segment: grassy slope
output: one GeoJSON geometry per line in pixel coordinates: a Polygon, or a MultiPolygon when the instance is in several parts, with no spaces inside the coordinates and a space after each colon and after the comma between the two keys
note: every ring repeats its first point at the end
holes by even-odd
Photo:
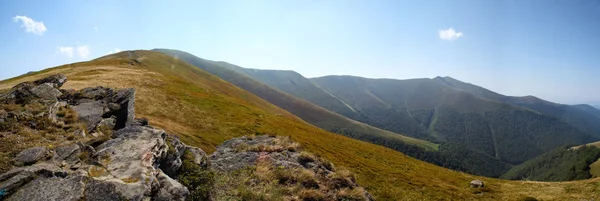
{"type": "Polygon", "coordinates": [[[186,61],[235,85],[271,103],[288,111],[309,123],[330,131],[336,128],[343,128],[347,129],[368,135],[376,136],[386,140],[403,142],[407,144],[416,145],[427,150],[436,150],[439,145],[426,141],[404,136],[364,124],[350,119],[322,108],[311,103],[300,99],[288,94],[272,88],[238,72],[241,68],[236,68],[230,64],[223,62],[216,62],[202,59],[188,53],[176,50],[158,49],[156,51],[173,55],[177,55],[179,59],[186,61]]]}
{"type": "Polygon", "coordinates": [[[300,143],[309,151],[330,159],[335,165],[347,167],[357,174],[359,183],[381,200],[404,200],[483,199],[493,199],[515,200],[527,195],[542,199],[581,199],[600,198],[595,194],[600,188],[600,179],[572,182],[549,183],[545,182],[519,182],[477,177],[445,169],[413,159],[393,150],[330,133],[310,125],[259,98],[201,70],[162,54],[144,51],[137,51],[144,66],[131,66],[126,59],[116,59],[117,56],[126,58],[126,52],[105,59],[62,66],[0,82],[0,89],[5,89],[24,81],[30,81],[50,74],[61,73],[67,75],[69,81],[63,88],[81,88],[100,85],[119,88],[130,87],[136,88],[136,115],[150,119],[151,123],[181,136],[184,142],[200,147],[209,152],[215,151],[215,146],[227,139],[251,133],[274,133],[280,135],[288,135],[300,143]],[[482,179],[490,191],[480,196],[467,186],[471,179],[482,179]]]}

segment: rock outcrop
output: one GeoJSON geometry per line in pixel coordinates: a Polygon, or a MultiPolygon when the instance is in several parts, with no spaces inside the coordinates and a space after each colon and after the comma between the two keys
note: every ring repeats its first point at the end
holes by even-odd
{"type": "MultiPolygon", "coordinates": [[[[249,193],[256,192],[263,192],[267,189],[285,189],[284,191],[293,191],[300,192],[280,195],[282,197],[273,197],[269,199],[281,200],[374,200],[370,194],[358,185],[353,175],[346,170],[337,170],[333,164],[326,160],[307,152],[302,151],[300,146],[286,137],[278,137],[263,135],[259,136],[235,138],[222,143],[210,157],[211,168],[233,178],[234,184],[225,185],[235,189],[238,180],[250,182],[240,184],[247,186],[249,193]],[[276,186],[268,186],[274,179],[276,186]]],[[[227,200],[235,197],[226,193],[216,195],[217,199],[227,200]]],[[[259,197],[264,195],[256,195],[259,197]]]]}
{"type": "MultiPolygon", "coordinates": [[[[21,151],[14,160],[20,166],[0,175],[0,200],[176,200],[184,200],[190,194],[189,190],[175,179],[179,173],[183,153],[187,151],[192,153],[193,160],[202,163],[207,157],[203,150],[183,144],[177,137],[168,135],[165,131],[148,126],[148,119],[134,119],[134,89],[117,90],[101,87],[86,88],[79,91],[58,89],[67,81],[65,75],[54,75],[40,80],[20,84],[12,88],[7,94],[0,96],[0,104],[16,104],[43,103],[48,109],[48,119],[56,122],[59,111],[70,108],[76,112],[78,120],[85,124],[85,131],[77,131],[83,135],[90,133],[94,136],[105,136],[106,141],[89,140],[92,144],[80,142],[54,147],[34,147],[21,151]]],[[[5,119],[24,114],[9,114],[5,111],[0,114],[5,119]]]]}
{"type": "MultiPolygon", "coordinates": [[[[20,112],[0,110],[0,126],[23,129],[0,133],[3,137],[7,135],[15,136],[24,130],[44,129],[45,136],[55,132],[72,135],[67,142],[56,146],[49,145],[41,146],[42,141],[34,143],[19,153],[12,159],[16,167],[0,174],[0,200],[85,200],[89,201],[102,200],[198,200],[229,200],[252,199],[239,194],[240,189],[269,196],[277,195],[264,190],[288,189],[281,199],[292,200],[373,200],[370,194],[358,185],[354,177],[348,171],[338,170],[330,162],[303,151],[299,145],[288,138],[265,136],[235,138],[224,142],[210,157],[201,149],[184,144],[179,138],[149,125],[148,119],[134,117],[135,89],[118,90],[102,87],[86,88],[78,91],[59,89],[67,80],[64,75],[54,75],[37,81],[22,83],[14,87],[6,94],[0,94],[0,104],[20,105],[20,112]],[[232,183],[224,187],[213,184],[216,176],[232,183]],[[247,174],[235,174],[249,169],[255,169],[247,174]],[[38,109],[32,112],[26,110],[33,105],[38,109]],[[240,181],[252,182],[249,186],[240,181]],[[253,177],[248,179],[231,177],[253,177]],[[72,124],[82,126],[73,128],[72,124]]],[[[30,132],[35,135],[41,132],[30,132]]]]}

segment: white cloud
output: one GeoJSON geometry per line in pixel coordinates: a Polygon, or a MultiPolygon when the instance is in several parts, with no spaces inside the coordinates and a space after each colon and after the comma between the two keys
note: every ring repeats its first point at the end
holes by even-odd
{"type": "Polygon", "coordinates": [[[448,41],[452,41],[456,40],[464,35],[463,34],[462,32],[457,32],[452,28],[450,28],[446,30],[439,30],[438,33],[440,39],[448,41]]]}
{"type": "Polygon", "coordinates": [[[57,47],[57,53],[64,55],[68,57],[72,57],[76,54],[81,58],[87,58],[90,54],[90,49],[88,45],[83,45],[81,46],[73,47],[65,46],[61,46],[57,47]]]}
{"type": "Polygon", "coordinates": [[[30,32],[34,34],[41,35],[43,35],[44,32],[48,30],[47,29],[44,24],[44,23],[40,21],[41,22],[34,21],[33,19],[26,16],[17,16],[13,17],[14,22],[21,22],[21,27],[25,27],[26,28],[26,32],[30,32]]]}
{"type": "Polygon", "coordinates": [[[78,55],[82,58],[87,58],[89,56],[90,52],[89,46],[87,45],[82,45],[84,46],[79,46],[76,48],[77,52],[78,55]]]}
{"type": "Polygon", "coordinates": [[[57,52],[61,54],[69,57],[73,57],[74,48],[72,47],[66,47],[60,46],[58,47],[57,48],[57,52]]]}
{"type": "Polygon", "coordinates": [[[117,48],[116,48],[112,50],[107,53],[108,54],[112,54],[116,53],[121,52],[121,50],[117,48]]]}

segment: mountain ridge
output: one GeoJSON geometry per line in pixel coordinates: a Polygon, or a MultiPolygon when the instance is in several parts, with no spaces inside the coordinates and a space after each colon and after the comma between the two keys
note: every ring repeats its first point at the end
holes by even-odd
{"type": "MultiPolygon", "coordinates": [[[[487,113],[498,110],[505,115],[520,115],[524,118],[538,118],[528,112],[538,112],[529,108],[512,105],[516,102],[526,102],[530,99],[539,102],[536,98],[528,97],[518,98],[510,104],[505,102],[508,98],[480,87],[472,85],[471,90],[465,90],[470,84],[461,82],[450,77],[422,78],[403,80],[384,78],[373,79],[354,76],[327,76],[319,78],[307,79],[297,72],[288,70],[264,70],[243,68],[226,62],[216,62],[221,67],[245,75],[284,92],[305,100],[354,120],[376,127],[439,143],[448,140],[457,140],[467,142],[459,135],[449,138],[437,130],[444,129],[439,126],[439,114],[452,115],[478,114],[480,116],[466,117],[463,121],[470,121],[474,117],[476,121],[483,122],[490,121],[482,118],[487,113]],[[385,102],[395,98],[375,88],[368,88],[365,82],[380,82],[385,85],[394,86],[395,82],[401,82],[416,88],[406,88],[401,94],[397,93],[393,96],[411,96],[422,97],[418,99],[405,98],[402,102],[395,101],[385,102]],[[346,79],[355,85],[351,89],[362,91],[362,94],[344,98],[345,94],[336,93],[319,83],[319,79],[346,79]],[[376,122],[384,116],[369,120],[367,116],[385,112],[389,115],[396,115],[393,119],[404,118],[405,125],[400,127],[389,127],[393,122],[376,122]],[[434,90],[439,95],[423,95],[420,91],[434,90]],[[371,111],[366,111],[357,112],[359,108],[369,107],[371,111]],[[480,93],[469,93],[474,89],[478,89],[480,93]],[[393,114],[401,110],[405,110],[400,114],[393,114]],[[394,111],[385,111],[392,107],[394,111]],[[354,101],[363,99],[362,103],[354,101]],[[437,101],[445,99],[446,103],[437,101]],[[448,109],[447,104],[453,105],[448,109]],[[384,110],[375,108],[389,108],[384,110]],[[360,88],[365,85],[367,88],[360,88]],[[474,102],[478,104],[468,104],[474,102]],[[513,111],[522,111],[514,113],[513,111]]],[[[512,158],[498,153],[504,150],[499,148],[498,141],[492,131],[485,131],[491,140],[485,145],[473,144],[479,146],[478,150],[497,158],[512,158]]],[[[559,123],[559,127],[565,127],[567,132],[576,133],[573,141],[565,137],[560,138],[576,144],[595,140],[595,138],[590,139],[565,125],[559,123]]],[[[549,147],[539,148],[527,152],[535,154],[516,160],[511,160],[512,164],[517,164],[560,145],[555,142],[549,147]]],[[[553,125],[557,123],[547,124],[543,121],[555,122],[552,118],[542,118],[538,123],[549,125],[553,125]]],[[[497,126],[489,126],[484,130],[497,129],[497,126]]],[[[199,58],[202,63],[211,61],[199,58]]],[[[455,119],[443,117],[444,121],[455,119]]],[[[493,116],[499,116],[496,114],[489,114],[493,116]]],[[[448,127],[451,124],[443,124],[448,127]]],[[[498,122],[504,124],[509,122],[498,122]]],[[[529,144],[522,147],[529,147],[529,144]]]]}
{"type": "Polygon", "coordinates": [[[356,180],[379,200],[444,200],[453,199],[472,200],[491,199],[518,200],[531,197],[548,200],[556,199],[561,200],[599,198],[594,194],[599,178],[581,181],[553,183],[549,182],[511,181],[475,176],[450,170],[416,160],[396,151],[324,131],[297,119],[285,111],[272,105],[261,99],[195,67],[163,54],[146,51],[135,51],[131,59],[126,52],[106,56],[102,59],[70,64],[46,69],[29,75],[0,81],[0,90],[5,90],[23,81],[31,81],[51,74],[64,73],[70,81],[63,87],[78,89],[101,85],[113,88],[136,88],[136,116],[148,118],[152,124],[163,128],[169,133],[177,135],[186,144],[199,147],[210,153],[216,151],[215,146],[229,139],[256,132],[270,134],[289,136],[308,150],[330,160],[337,165],[345,166],[357,174],[356,180]],[[475,179],[485,182],[485,189],[469,188],[469,182],[475,179]]]}

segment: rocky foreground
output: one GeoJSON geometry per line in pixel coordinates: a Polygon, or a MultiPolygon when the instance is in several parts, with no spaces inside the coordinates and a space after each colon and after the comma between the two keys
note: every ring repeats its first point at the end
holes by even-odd
{"type": "Polygon", "coordinates": [[[78,91],[59,89],[68,79],[63,75],[54,75],[43,79],[19,84],[0,96],[0,153],[11,160],[5,160],[4,167],[8,169],[0,175],[0,200],[219,200],[372,200],[371,196],[357,184],[352,174],[345,170],[337,170],[330,162],[303,151],[299,145],[288,138],[271,136],[249,136],[226,141],[210,156],[198,148],[186,145],[175,136],[148,125],[148,119],[138,119],[134,117],[135,89],[118,90],[101,87],[86,88],[78,91]]]}

